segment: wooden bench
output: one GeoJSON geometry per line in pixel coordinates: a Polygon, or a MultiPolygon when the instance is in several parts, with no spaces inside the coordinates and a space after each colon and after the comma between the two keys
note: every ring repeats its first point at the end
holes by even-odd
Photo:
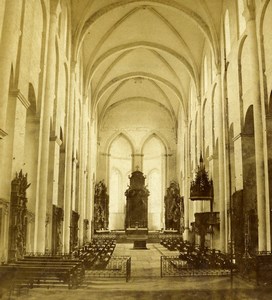
{"type": "Polygon", "coordinates": [[[73,265],[64,266],[58,265],[49,265],[31,264],[33,265],[25,264],[14,264],[15,267],[17,267],[16,277],[16,281],[20,284],[25,285],[23,284],[29,285],[30,288],[34,287],[35,284],[39,285],[43,282],[49,282],[54,280],[58,283],[63,282],[61,283],[68,284],[68,288],[77,287],[76,271],[76,267],[73,265]]]}
{"type": "Polygon", "coordinates": [[[73,286],[76,287],[82,282],[84,278],[85,270],[82,262],[59,261],[58,260],[52,261],[48,261],[28,260],[20,260],[15,263],[18,265],[31,266],[50,267],[56,268],[56,267],[60,268],[65,267],[72,267],[73,269],[73,277],[74,275],[73,282],[73,286]]]}
{"type": "Polygon", "coordinates": [[[62,268],[63,267],[72,267],[73,269],[73,287],[77,287],[83,280],[85,273],[85,268],[82,260],[76,259],[64,259],[55,257],[43,256],[39,257],[31,256],[26,256],[25,258],[16,262],[19,265],[40,266],[44,267],[45,266],[62,268]]]}

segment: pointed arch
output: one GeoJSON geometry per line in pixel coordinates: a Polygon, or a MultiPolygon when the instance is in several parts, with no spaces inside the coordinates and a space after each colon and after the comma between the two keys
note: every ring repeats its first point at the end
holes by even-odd
{"type": "Polygon", "coordinates": [[[165,154],[169,154],[171,150],[171,148],[166,138],[159,132],[155,130],[154,131],[147,133],[147,135],[143,137],[143,138],[140,144],[141,145],[140,147],[141,151],[140,149],[141,154],[143,154],[143,150],[145,146],[150,140],[151,139],[155,137],[156,138],[161,142],[164,148],[165,152],[165,154]]]}
{"type": "Polygon", "coordinates": [[[133,154],[135,153],[135,149],[132,137],[131,137],[126,133],[122,131],[118,131],[120,132],[117,132],[109,138],[105,145],[105,153],[110,153],[110,149],[114,141],[118,139],[119,137],[123,137],[129,144],[131,148],[131,153],[133,154]]]}

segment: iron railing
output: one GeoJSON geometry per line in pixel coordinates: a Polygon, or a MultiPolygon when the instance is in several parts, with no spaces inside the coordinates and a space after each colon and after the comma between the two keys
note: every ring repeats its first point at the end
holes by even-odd
{"type": "Polygon", "coordinates": [[[161,256],[161,277],[184,277],[207,276],[227,276],[231,274],[231,269],[229,268],[196,268],[188,265],[188,263],[177,256],[161,256]]]}
{"type": "Polygon", "coordinates": [[[105,277],[126,278],[126,282],[128,282],[131,277],[131,257],[127,256],[112,256],[107,265],[104,269],[98,269],[100,270],[92,269],[87,271],[89,276],[94,277],[105,277]]]}

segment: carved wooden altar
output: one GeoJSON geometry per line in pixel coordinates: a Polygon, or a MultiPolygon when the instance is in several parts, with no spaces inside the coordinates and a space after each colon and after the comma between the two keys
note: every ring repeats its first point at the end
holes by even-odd
{"type": "Polygon", "coordinates": [[[52,228],[52,250],[53,254],[58,254],[62,253],[62,235],[63,221],[64,213],[62,208],[58,207],[55,205],[53,205],[53,209],[52,228]]]}
{"type": "Polygon", "coordinates": [[[126,201],[126,218],[125,225],[126,229],[129,228],[148,228],[148,200],[149,192],[145,185],[145,177],[142,172],[138,171],[134,171],[130,177],[130,184],[129,188],[125,191],[126,201]]]}
{"type": "Polygon", "coordinates": [[[107,188],[103,180],[98,183],[97,183],[95,187],[94,204],[94,228],[95,230],[108,229],[109,219],[109,197],[107,193],[107,188]]]}
{"type": "Polygon", "coordinates": [[[183,219],[184,213],[184,208],[183,199],[180,195],[180,191],[178,183],[174,181],[172,181],[167,189],[166,194],[164,198],[165,204],[165,229],[168,230],[170,229],[175,230],[179,233],[182,233],[184,229],[184,217],[183,219]]]}
{"type": "Polygon", "coordinates": [[[26,202],[27,204],[26,192],[27,188],[31,185],[27,183],[27,174],[23,175],[22,170],[18,173],[20,174],[16,173],[15,179],[12,180],[11,185],[10,213],[9,238],[9,261],[14,261],[24,256],[26,248],[27,221],[27,209],[26,202]]]}
{"type": "Polygon", "coordinates": [[[70,232],[70,252],[72,252],[78,245],[78,232],[79,228],[78,227],[78,223],[79,217],[80,217],[78,213],[74,211],[72,211],[71,219],[70,232]]]}

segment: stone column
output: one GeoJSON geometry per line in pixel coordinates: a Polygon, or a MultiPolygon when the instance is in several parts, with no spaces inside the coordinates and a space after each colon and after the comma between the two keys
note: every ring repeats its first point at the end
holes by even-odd
{"type": "Polygon", "coordinates": [[[64,200],[64,219],[63,224],[64,228],[63,229],[64,235],[63,237],[64,253],[68,253],[70,247],[69,243],[70,239],[70,229],[71,207],[72,171],[72,160],[73,150],[74,114],[74,105],[75,97],[74,93],[75,87],[75,78],[76,62],[72,62],[70,72],[70,89],[69,104],[67,116],[67,121],[68,119],[67,126],[66,139],[65,166],[66,164],[65,173],[65,177],[64,200]]]}
{"type": "MultiPolygon", "coordinates": [[[[199,95],[197,98],[198,101],[197,106],[198,113],[197,116],[197,142],[196,149],[197,147],[196,158],[196,165],[199,165],[200,161],[200,156],[201,154],[203,158],[203,154],[205,155],[205,153],[203,153],[203,149],[202,150],[203,145],[202,140],[202,122],[201,103],[201,98],[199,95]]],[[[203,202],[204,201],[195,201],[196,212],[202,212],[203,202]]]]}
{"type": "Polygon", "coordinates": [[[203,155],[203,147],[202,124],[202,116],[201,103],[201,99],[202,98],[198,97],[198,103],[197,107],[198,111],[197,130],[197,162],[199,165],[199,159],[201,153],[203,155]]]}
{"type": "Polygon", "coordinates": [[[267,251],[267,231],[271,227],[266,224],[266,210],[265,187],[264,157],[264,151],[263,149],[264,145],[262,111],[262,107],[260,91],[259,64],[258,57],[257,38],[256,29],[255,12],[254,3],[250,0],[245,3],[245,8],[244,15],[246,19],[247,41],[250,53],[249,57],[248,66],[250,68],[251,84],[251,89],[249,95],[250,96],[253,104],[254,122],[255,151],[256,169],[256,182],[257,202],[258,224],[258,251],[267,251]]]}
{"type": "Polygon", "coordinates": [[[218,139],[218,155],[219,177],[219,189],[220,223],[220,251],[226,251],[227,246],[226,239],[226,226],[225,195],[225,189],[224,156],[224,148],[225,140],[224,142],[223,120],[224,110],[223,108],[222,89],[221,74],[222,73],[218,72],[217,77],[217,84],[218,98],[217,96],[219,114],[218,121],[219,134],[218,139]]]}
{"type": "Polygon", "coordinates": [[[53,6],[51,9],[48,45],[46,79],[45,94],[42,105],[41,114],[41,126],[39,140],[40,140],[39,159],[39,165],[38,167],[39,171],[37,183],[37,192],[36,209],[35,218],[36,216],[35,227],[34,250],[35,251],[44,253],[45,249],[46,220],[47,200],[48,176],[49,148],[50,128],[50,118],[52,114],[54,104],[55,92],[55,39],[58,23],[59,6],[53,6]]]}
{"type": "Polygon", "coordinates": [[[20,30],[20,26],[23,0],[8,0],[5,4],[5,9],[1,40],[0,49],[0,89],[1,93],[0,110],[0,139],[7,135],[6,128],[7,111],[9,92],[10,76],[12,59],[16,59],[16,55],[19,37],[21,33],[20,30]]]}
{"type": "Polygon", "coordinates": [[[143,171],[143,160],[144,154],[138,153],[134,153],[136,154],[132,154],[132,172],[137,171],[135,170],[143,171]]]}
{"type": "Polygon", "coordinates": [[[190,194],[190,165],[189,146],[190,148],[189,141],[189,136],[188,121],[186,121],[185,126],[185,130],[184,159],[184,169],[185,167],[184,174],[184,181],[185,179],[184,188],[184,224],[185,228],[184,235],[184,239],[187,240],[189,239],[189,230],[190,226],[189,222],[189,218],[190,198],[189,200],[190,194]]]}
{"type": "Polygon", "coordinates": [[[86,199],[86,164],[87,152],[86,145],[87,137],[86,114],[87,108],[86,101],[84,101],[81,119],[80,144],[81,162],[79,168],[79,212],[80,216],[79,223],[79,242],[80,246],[83,242],[84,232],[84,226],[83,222],[86,217],[85,205],[86,199]]]}
{"type": "Polygon", "coordinates": [[[58,200],[58,193],[59,177],[59,173],[60,155],[60,148],[62,144],[62,142],[59,137],[58,137],[54,135],[51,136],[50,136],[49,157],[50,157],[49,161],[48,174],[49,179],[48,182],[48,202],[47,200],[48,207],[47,212],[51,214],[52,212],[52,204],[59,205],[58,200]]]}

